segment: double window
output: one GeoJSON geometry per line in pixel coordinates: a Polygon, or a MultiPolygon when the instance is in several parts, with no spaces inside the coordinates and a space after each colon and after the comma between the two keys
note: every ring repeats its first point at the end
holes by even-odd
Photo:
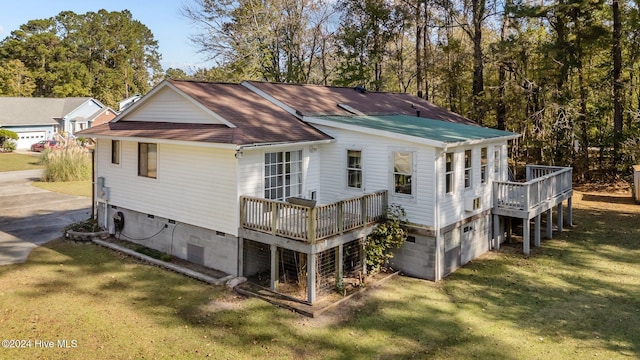
{"type": "Polygon", "coordinates": [[[362,189],[362,151],[358,150],[347,150],[347,187],[350,188],[362,189]]]}
{"type": "Polygon", "coordinates": [[[266,199],[279,200],[284,200],[289,197],[301,196],[302,192],[302,150],[296,151],[265,153],[265,161],[264,196],[266,199]]]}
{"type": "Polygon", "coordinates": [[[140,176],[152,178],[157,178],[157,144],[151,143],[138,143],[138,175],[140,176]]]}
{"type": "Polygon", "coordinates": [[[395,194],[401,194],[412,195],[413,191],[412,187],[414,167],[413,162],[413,152],[405,151],[397,151],[393,153],[393,168],[394,190],[395,194]]]}

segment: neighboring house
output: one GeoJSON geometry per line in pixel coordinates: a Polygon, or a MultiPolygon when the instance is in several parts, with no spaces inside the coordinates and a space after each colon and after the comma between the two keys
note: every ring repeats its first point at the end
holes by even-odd
{"type": "Polygon", "coordinates": [[[0,97],[0,128],[4,128],[18,133],[19,139],[17,143],[17,149],[27,149],[33,144],[41,140],[52,139],[56,133],[64,132],[69,135],[73,135],[77,131],[88,128],[97,118],[105,122],[109,121],[115,117],[115,112],[91,97],[65,98],[39,98],[17,97],[0,97]]]}
{"type": "MultiPolygon", "coordinates": [[[[436,281],[504,241],[504,216],[536,220],[535,239],[538,246],[541,213],[545,211],[550,230],[552,207],[557,206],[562,220],[562,201],[571,198],[571,168],[528,167],[528,183],[508,183],[507,143],[518,134],[482,127],[463,117],[408,94],[368,92],[364,89],[248,82],[229,84],[166,80],[110,122],[81,132],[80,136],[97,137],[96,166],[99,223],[115,234],[162,251],[235,275],[243,275],[274,290],[291,293],[291,288],[303,288],[305,295],[297,295],[312,303],[345,278],[357,278],[364,270],[363,240],[383,217],[387,204],[398,204],[406,210],[410,236],[392,260],[392,265],[409,275],[436,281]]],[[[529,226],[525,226],[524,252],[529,253],[529,226]]]]}

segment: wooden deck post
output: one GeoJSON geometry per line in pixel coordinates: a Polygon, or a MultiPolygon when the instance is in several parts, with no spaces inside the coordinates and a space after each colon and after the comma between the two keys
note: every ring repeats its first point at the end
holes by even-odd
{"type": "Polygon", "coordinates": [[[308,222],[307,226],[308,226],[307,240],[312,244],[315,243],[317,231],[317,224],[316,219],[317,209],[314,207],[309,210],[308,222]]]}
{"type": "Polygon", "coordinates": [[[546,235],[547,239],[552,239],[552,221],[553,223],[552,214],[552,210],[551,208],[546,211],[546,235]]]}
{"type": "Polygon", "coordinates": [[[563,211],[562,202],[560,202],[557,206],[557,218],[558,216],[557,223],[557,227],[558,233],[562,233],[563,229],[563,211]]]}
{"type": "Polygon", "coordinates": [[[316,298],[316,255],[311,253],[307,254],[307,294],[308,302],[311,303],[315,302],[316,298]]]}
{"type": "Polygon", "coordinates": [[[523,253],[528,256],[530,253],[530,228],[529,219],[523,219],[523,253]]]}
{"type": "Polygon", "coordinates": [[[495,250],[499,250],[501,241],[502,234],[500,230],[500,216],[495,214],[493,216],[493,231],[494,243],[493,245],[495,250]]]}
{"type": "Polygon", "coordinates": [[[572,197],[568,197],[567,202],[567,209],[568,207],[567,214],[567,221],[566,225],[570,227],[574,226],[573,225],[572,222],[572,197]]]}
{"type": "Polygon", "coordinates": [[[279,276],[278,271],[279,265],[278,267],[277,246],[278,245],[272,244],[270,246],[270,263],[271,267],[270,276],[270,288],[272,291],[276,291],[279,276]]]}
{"type": "Polygon", "coordinates": [[[541,243],[541,233],[540,235],[541,229],[541,214],[539,214],[535,217],[534,222],[535,226],[534,233],[534,246],[539,247],[540,247],[541,243]]]}
{"type": "Polygon", "coordinates": [[[342,283],[343,275],[343,244],[339,244],[336,248],[336,285],[342,283]]]}

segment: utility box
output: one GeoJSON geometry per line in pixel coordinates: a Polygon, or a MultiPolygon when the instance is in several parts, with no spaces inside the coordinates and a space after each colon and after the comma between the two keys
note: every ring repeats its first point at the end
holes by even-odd
{"type": "Polygon", "coordinates": [[[633,176],[634,180],[633,189],[633,197],[635,202],[639,204],[640,204],[640,165],[634,165],[633,168],[633,176]]]}

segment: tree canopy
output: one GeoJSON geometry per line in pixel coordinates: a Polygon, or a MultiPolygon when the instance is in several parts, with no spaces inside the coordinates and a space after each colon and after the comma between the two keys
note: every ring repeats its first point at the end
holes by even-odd
{"type": "Polygon", "coordinates": [[[67,10],[49,19],[31,20],[14,31],[0,43],[0,96],[66,97],[81,96],[92,96],[113,107],[120,100],[133,94],[147,92],[163,71],[159,63],[161,56],[158,52],[158,45],[151,31],[140,22],[134,19],[129,11],[113,12],[101,10],[80,15],[67,10]]]}
{"type": "Polygon", "coordinates": [[[556,0],[537,2],[517,0],[405,0],[395,1],[373,0],[193,0],[184,7],[183,14],[202,27],[192,36],[193,44],[219,64],[211,69],[200,69],[194,75],[203,79],[232,81],[246,79],[355,86],[360,85],[372,90],[410,92],[468,117],[486,126],[515,131],[524,135],[512,145],[512,154],[517,163],[544,163],[574,167],[574,172],[585,179],[599,174],[616,175],[640,161],[640,13],[638,1],[556,0]]]}

